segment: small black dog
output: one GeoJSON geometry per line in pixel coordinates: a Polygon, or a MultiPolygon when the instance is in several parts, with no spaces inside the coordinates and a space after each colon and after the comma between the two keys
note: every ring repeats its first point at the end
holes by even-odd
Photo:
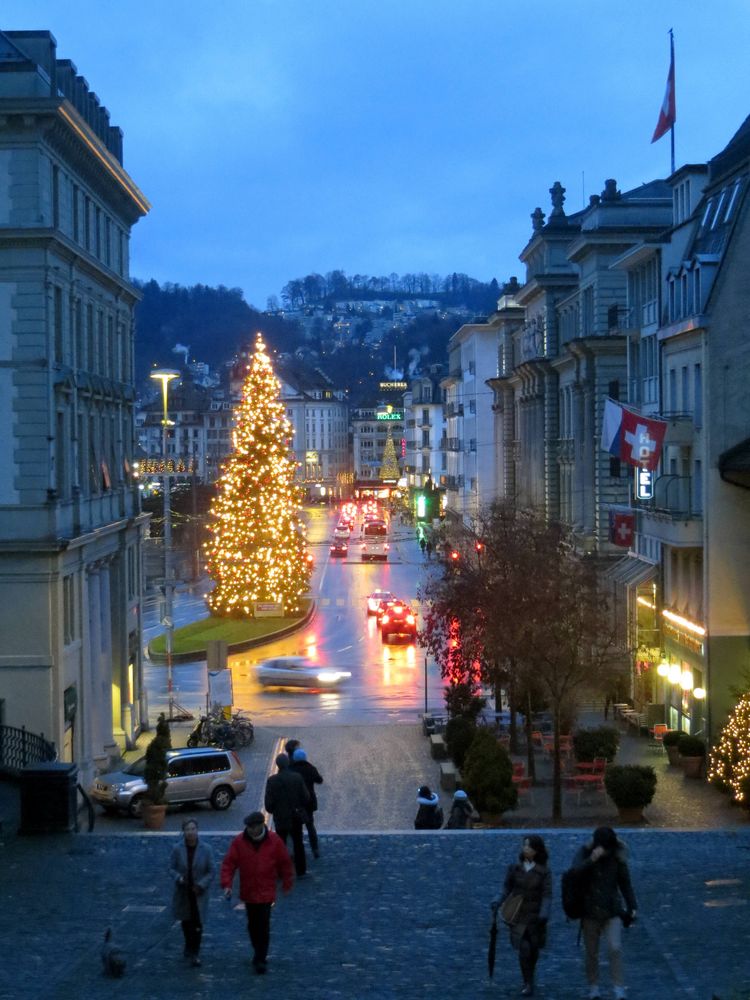
{"type": "Polygon", "coordinates": [[[121,978],[125,972],[126,964],[126,958],[124,952],[112,941],[112,931],[109,927],[105,934],[101,952],[104,975],[116,978],[121,978]]]}

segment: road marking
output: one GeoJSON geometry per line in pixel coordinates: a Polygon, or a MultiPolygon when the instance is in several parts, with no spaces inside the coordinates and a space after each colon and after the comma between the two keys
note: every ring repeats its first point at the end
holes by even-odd
{"type": "Polygon", "coordinates": [[[354,647],[350,643],[350,645],[341,648],[336,651],[338,652],[344,652],[354,647]]]}

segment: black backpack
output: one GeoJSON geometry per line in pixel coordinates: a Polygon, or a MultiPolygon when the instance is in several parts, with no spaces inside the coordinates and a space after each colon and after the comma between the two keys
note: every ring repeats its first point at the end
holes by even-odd
{"type": "Polygon", "coordinates": [[[572,920],[579,920],[583,918],[587,883],[587,871],[575,868],[570,868],[563,872],[561,879],[562,906],[566,917],[572,920]]]}

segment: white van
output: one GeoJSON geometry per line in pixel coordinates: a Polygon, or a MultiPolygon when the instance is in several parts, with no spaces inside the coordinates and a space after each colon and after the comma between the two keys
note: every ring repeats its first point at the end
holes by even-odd
{"type": "Polygon", "coordinates": [[[361,557],[362,562],[376,560],[387,561],[389,548],[387,527],[384,521],[368,521],[363,524],[361,536],[362,540],[361,557]]]}

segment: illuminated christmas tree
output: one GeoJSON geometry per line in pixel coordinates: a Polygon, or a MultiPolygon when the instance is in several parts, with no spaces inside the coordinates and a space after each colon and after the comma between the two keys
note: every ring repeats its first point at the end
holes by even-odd
{"type": "Polygon", "coordinates": [[[750,693],[745,693],[741,697],[723,730],[718,744],[711,750],[708,772],[708,779],[728,789],[736,801],[746,806],[748,791],[748,783],[742,780],[750,778],[750,693]]]}
{"type": "Polygon", "coordinates": [[[398,480],[400,476],[400,472],[394,444],[389,427],[389,432],[386,441],[379,475],[381,480],[398,480]]]}
{"type": "Polygon", "coordinates": [[[308,591],[310,575],[304,526],[301,516],[301,491],[294,481],[296,463],[289,449],[292,430],[280,398],[280,388],[262,339],[259,333],[243,387],[241,401],[234,414],[233,450],[217,483],[217,495],[211,507],[210,540],[206,545],[208,573],[216,584],[207,601],[213,614],[237,617],[252,616],[254,601],[282,602],[285,615],[299,613],[301,606],[301,596],[308,591]]]}

